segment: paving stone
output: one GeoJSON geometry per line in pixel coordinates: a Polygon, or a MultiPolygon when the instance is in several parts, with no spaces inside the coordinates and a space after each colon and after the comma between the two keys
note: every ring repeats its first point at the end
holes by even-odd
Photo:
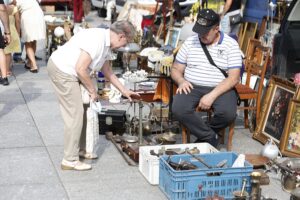
{"type": "Polygon", "coordinates": [[[0,185],[0,195],[1,193],[0,199],[5,200],[58,200],[67,200],[69,199],[63,187],[60,182],[55,182],[57,183],[40,183],[24,184],[0,185]]]}
{"type": "Polygon", "coordinates": [[[57,174],[55,170],[45,147],[25,147],[21,148],[0,149],[0,159],[2,164],[0,166],[0,185],[28,184],[34,183],[37,184],[39,183],[44,184],[53,183],[58,183],[59,181],[57,174]]]}
{"type": "Polygon", "coordinates": [[[0,148],[6,148],[27,147],[42,146],[44,145],[38,132],[36,128],[33,123],[27,123],[23,121],[3,122],[0,120],[1,133],[0,136],[0,148]]]}

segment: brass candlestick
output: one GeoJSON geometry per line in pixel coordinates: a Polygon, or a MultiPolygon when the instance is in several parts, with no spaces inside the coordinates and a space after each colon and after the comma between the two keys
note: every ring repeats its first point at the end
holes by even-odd
{"type": "Polygon", "coordinates": [[[252,172],[251,175],[251,184],[252,186],[251,195],[250,195],[252,200],[260,200],[261,192],[260,185],[261,173],[259,172],[252,172]]]}

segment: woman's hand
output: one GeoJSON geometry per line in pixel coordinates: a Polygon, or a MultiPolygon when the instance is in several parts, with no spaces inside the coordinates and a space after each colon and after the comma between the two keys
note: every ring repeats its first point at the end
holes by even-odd
{"type": "Polygon", "coordinates": [[[185,80],[183,81],[178,85],[178,89],[176,90],[176,94],[182,94],[183,91],[186,95],[187,94],[190,93],[193,88],[193,85],[189,82],[185,80]]]}

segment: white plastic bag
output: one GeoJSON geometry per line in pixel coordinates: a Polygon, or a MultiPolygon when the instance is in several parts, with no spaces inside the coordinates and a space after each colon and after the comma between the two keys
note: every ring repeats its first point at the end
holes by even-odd
{"type": "Polygon", "coordinates": [[[90,107],[87,108],[87,117],[86,136],[86,154],[90,157],[96,157],[97,155],[97,151],[99,147],[99,128],[98,113],[91,108],[92,102],[90,102],[90,107]]]}
{"type": "Polygon", "coordinates": [[[96,102],[91,101],[90,104],[90,108],[94,111],[98,113],[101,113],[102,107],[101,102],[99,101],[94,101],[96,102]]]}

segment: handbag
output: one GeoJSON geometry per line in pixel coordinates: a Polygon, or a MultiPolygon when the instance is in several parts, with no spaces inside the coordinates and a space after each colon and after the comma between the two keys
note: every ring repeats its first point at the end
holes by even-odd
{"type": "Polygon", "coordinates": [[[242,17],[240,13],[230,16],[229,17],[230,25],[235,25],[241,23],[242,19],[242,17]]]}
{"type": "MultiPolygon", "coordinates": [[[[200,41],[200,43],[211,65],[215,66],[217,68],[221,71],[225,78],[229,77],[228,76],[228,75],[224,70],[220,68],[216,65],[207,49],[206,45],[204,44],[200,41]]],[[[237,98],[237,105],[240,105],[241,101],[238,93],[236,88],[234,86],[233,90],[235,91],[237,98]]]]}

